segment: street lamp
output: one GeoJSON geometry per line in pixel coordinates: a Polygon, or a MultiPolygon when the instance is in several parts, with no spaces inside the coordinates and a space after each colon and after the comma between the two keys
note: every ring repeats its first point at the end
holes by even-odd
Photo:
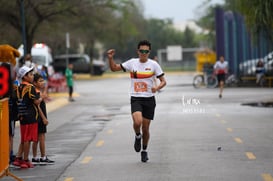
{"type": "Polygon", "coordinates": [[[27,53],[27,44],[26,37],[25,24],[25,20],[24,5],[24,0],[21,0],[21,6],[20,11],[21,15],[22,27],[22,36],[24,51],[24,55],[28,54],[27,53]]]}

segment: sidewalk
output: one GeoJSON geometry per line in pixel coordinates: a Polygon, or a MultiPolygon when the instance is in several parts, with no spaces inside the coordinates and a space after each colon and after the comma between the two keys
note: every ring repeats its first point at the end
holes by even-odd
{"type": "MultiPolygon", "coordinates": [[[[49,95],[50,101],[46,103],[47,108],[47,112],[49,113],[58,109],[68,104],[69,103],[68,98],[68,93],[64,92],[61,92],[57,93],[49,93],[49,95]]],[[[78,97],[79,97],[79,94],[75,93],[73,93],[73,96],[78,97]]]]}

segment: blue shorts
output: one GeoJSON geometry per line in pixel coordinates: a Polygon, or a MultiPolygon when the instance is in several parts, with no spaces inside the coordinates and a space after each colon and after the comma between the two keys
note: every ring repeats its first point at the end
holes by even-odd
{"type": "Polygon", "coordinates": [[[131,113],[138,112],[136,111],[142,112],[142,116],[147,119],[152,120],[154,119],[154,115],[156,104],[155,98],[154,96],[152,97],[131,97],[131,113]]]}

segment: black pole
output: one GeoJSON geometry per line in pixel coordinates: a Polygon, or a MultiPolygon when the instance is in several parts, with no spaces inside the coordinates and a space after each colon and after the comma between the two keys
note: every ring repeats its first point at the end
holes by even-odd
{"type": "Polygon", "coordinates": [[[21,13],[22,29],[22,36],[24,51],[24,55],[28,54],[27,53],[27,46],[26,35],[25,24],[25,20],[24,5],[24,0],[21,0],[21,9],[20,13],[21,13]]]}
{"type": "Polygon", "coordinates": [[[216,8],[215,11],[215,21],[216,39],[216,49],[217,59],[221,56],[225,56],[226,59],[225,50],[225,31],[226,31],[224,27],[224,10],[220,8],[216,8]]]}

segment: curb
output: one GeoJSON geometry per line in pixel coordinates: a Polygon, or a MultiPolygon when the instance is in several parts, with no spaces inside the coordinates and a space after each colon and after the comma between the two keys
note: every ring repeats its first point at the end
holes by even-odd
{"type": "MultiPolygon", "coordinates": [[[[68,104],[69,104],[68,97],[68,93],[66,92],[61,92],[57,93],[49,93],[49,97],[53,99],[51,100],[50,101],[46,103],[47,111],[47,113],[53,112],[54,111],[68,104]]],[[[73,93],[73,97],[78,97],[81,96],[77,93],[73,93]]]]}
{"type": "Polygon", "coordinates": [[[47,112],[48,113],[52,112],[68,104],[69,102],[67,98],[58,98],[56,99],[51,101],[47,103],[46,102],[47,112]]]}

